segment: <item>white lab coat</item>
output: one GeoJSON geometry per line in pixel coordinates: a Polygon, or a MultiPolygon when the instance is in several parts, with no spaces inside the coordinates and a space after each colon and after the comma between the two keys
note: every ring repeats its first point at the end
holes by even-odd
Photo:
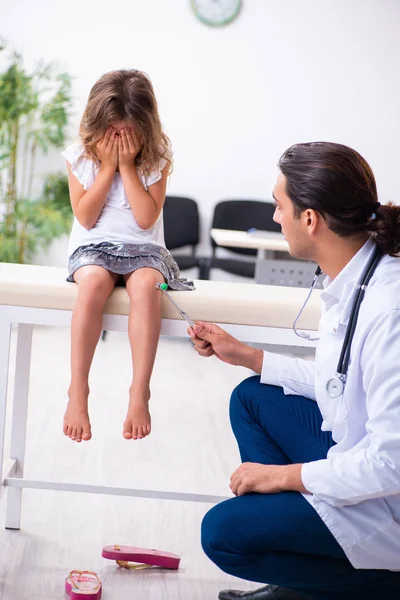
{"type": "Polygon", "coordinates": [[[351,350],[351,357],[345,391],[341,397],[333,399],[328,396],[326,386],[328,380],[334,376],[359,278],[375,246],[369,240],[333,281],[326,278],[321,296],[322,312],[315,362],[281,356],[265,352],[261,377],[261,383],[283,386],[285,394],[301,395],[316,400],[323,417],[322,430],[331,431],[336,445],[329,450],[327,458],[304,464],[301,472],[304,486],[312,493],[303,495],[313,506],[341,546],[354,568],[400,570],[400,259],[386,256],[380,262],[368,286],[360,311],[351,350]]]}

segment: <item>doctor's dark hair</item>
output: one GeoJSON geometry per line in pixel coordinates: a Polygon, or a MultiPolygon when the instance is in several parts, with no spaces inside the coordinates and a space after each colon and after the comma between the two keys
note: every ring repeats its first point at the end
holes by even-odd
{"type": "Polygon", "coordinates": [[[286,180],[286,191],[294,206],[294,213],[297,219],[304,210],[312,209],[321,214],[330,230],[342,237],[353,237],[367,232],[385,254],[396,255],[400,253],[400,207],[390,203],[381,206],[378,201],[377,188],[373,173],[367,162],[358,152],[344,145],[325,142],[295,144],[283,153],[279,161],[278,165],[286,180]]]}

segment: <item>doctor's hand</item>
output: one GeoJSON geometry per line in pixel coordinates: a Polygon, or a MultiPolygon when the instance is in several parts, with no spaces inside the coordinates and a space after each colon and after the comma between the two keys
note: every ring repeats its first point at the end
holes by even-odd
{"type": "Polygon", "coordinates": [[[193,328],[188,328],[188,332],[193,342],[195,350],[202,356],[209,357],[214,355],[223,362],[233,365],[246,367],[258,373],[261,373],[263,354],[261,350],[251,348],[233,337],[220,327],[214,324],[198,321],[193,328]]]}
{"type": "Polygon", "coordinates": [[[230,481],[230,487],[232,491],[237,497],[252,492],[264,494],[268,494],[277,493],[285,491],[295,491],[308,493],[302,482],[301,475],[301,464],[279,465],[267,465],[247,462],[242,464],[232,475],[230,481]]]}

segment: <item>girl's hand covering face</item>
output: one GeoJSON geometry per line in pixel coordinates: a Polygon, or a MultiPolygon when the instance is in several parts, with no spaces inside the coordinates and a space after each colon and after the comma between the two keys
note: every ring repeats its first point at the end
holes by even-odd
{"type": "Polygon", "coordinates": [[[140,145],[136,134],[133,128],[121,128],[118,144],[118,162],[120,167],[129,166],[133,165],[136,157],[140,149],[140,145]]]}
{"type": "Polygon", "coordinates": [[[115,129],[108,127],[104,136],[100,142],[96,145],[97,154],[103,168],[109,168],[115,171],[117,167],[118,163],[118,138],[115,129]]]}

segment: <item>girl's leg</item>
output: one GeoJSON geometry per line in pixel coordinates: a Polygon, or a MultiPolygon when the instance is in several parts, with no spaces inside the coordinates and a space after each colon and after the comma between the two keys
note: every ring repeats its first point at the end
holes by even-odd
{"type": "Polygon", "coordinates": [[[91,437],[91,430],[88,412],[88,404],[89,386],[88,382],[89,372],[95,350],[101,331],[103,311],[105,303],[112,291],[118,276],[99,266],[85,266],[77,270],[74,275],[75,281],[78,285],[78,295],[72,319],[71,340],[71,381],[68,394],[69,400],[64,419],[64,433],[73,440],[79,442],[83,440],[88,441],[91,437]]]}
{"type": "Polygon", "coordinates": [[[161,294],[155,287],[156,283],[164,283],[164,278],[159,271],[149,268],[141,268],[126,277],[126,287],[131,301],[128,328],[133,367],[133,378],[130,390],[130,398],[128,410],[123,429],[123,436],[127,439],[140,439],[148,435],[151,429],[151,420],[148,405],[150,398],[150,380],[154,364],[161,325],[161,294]]]}

